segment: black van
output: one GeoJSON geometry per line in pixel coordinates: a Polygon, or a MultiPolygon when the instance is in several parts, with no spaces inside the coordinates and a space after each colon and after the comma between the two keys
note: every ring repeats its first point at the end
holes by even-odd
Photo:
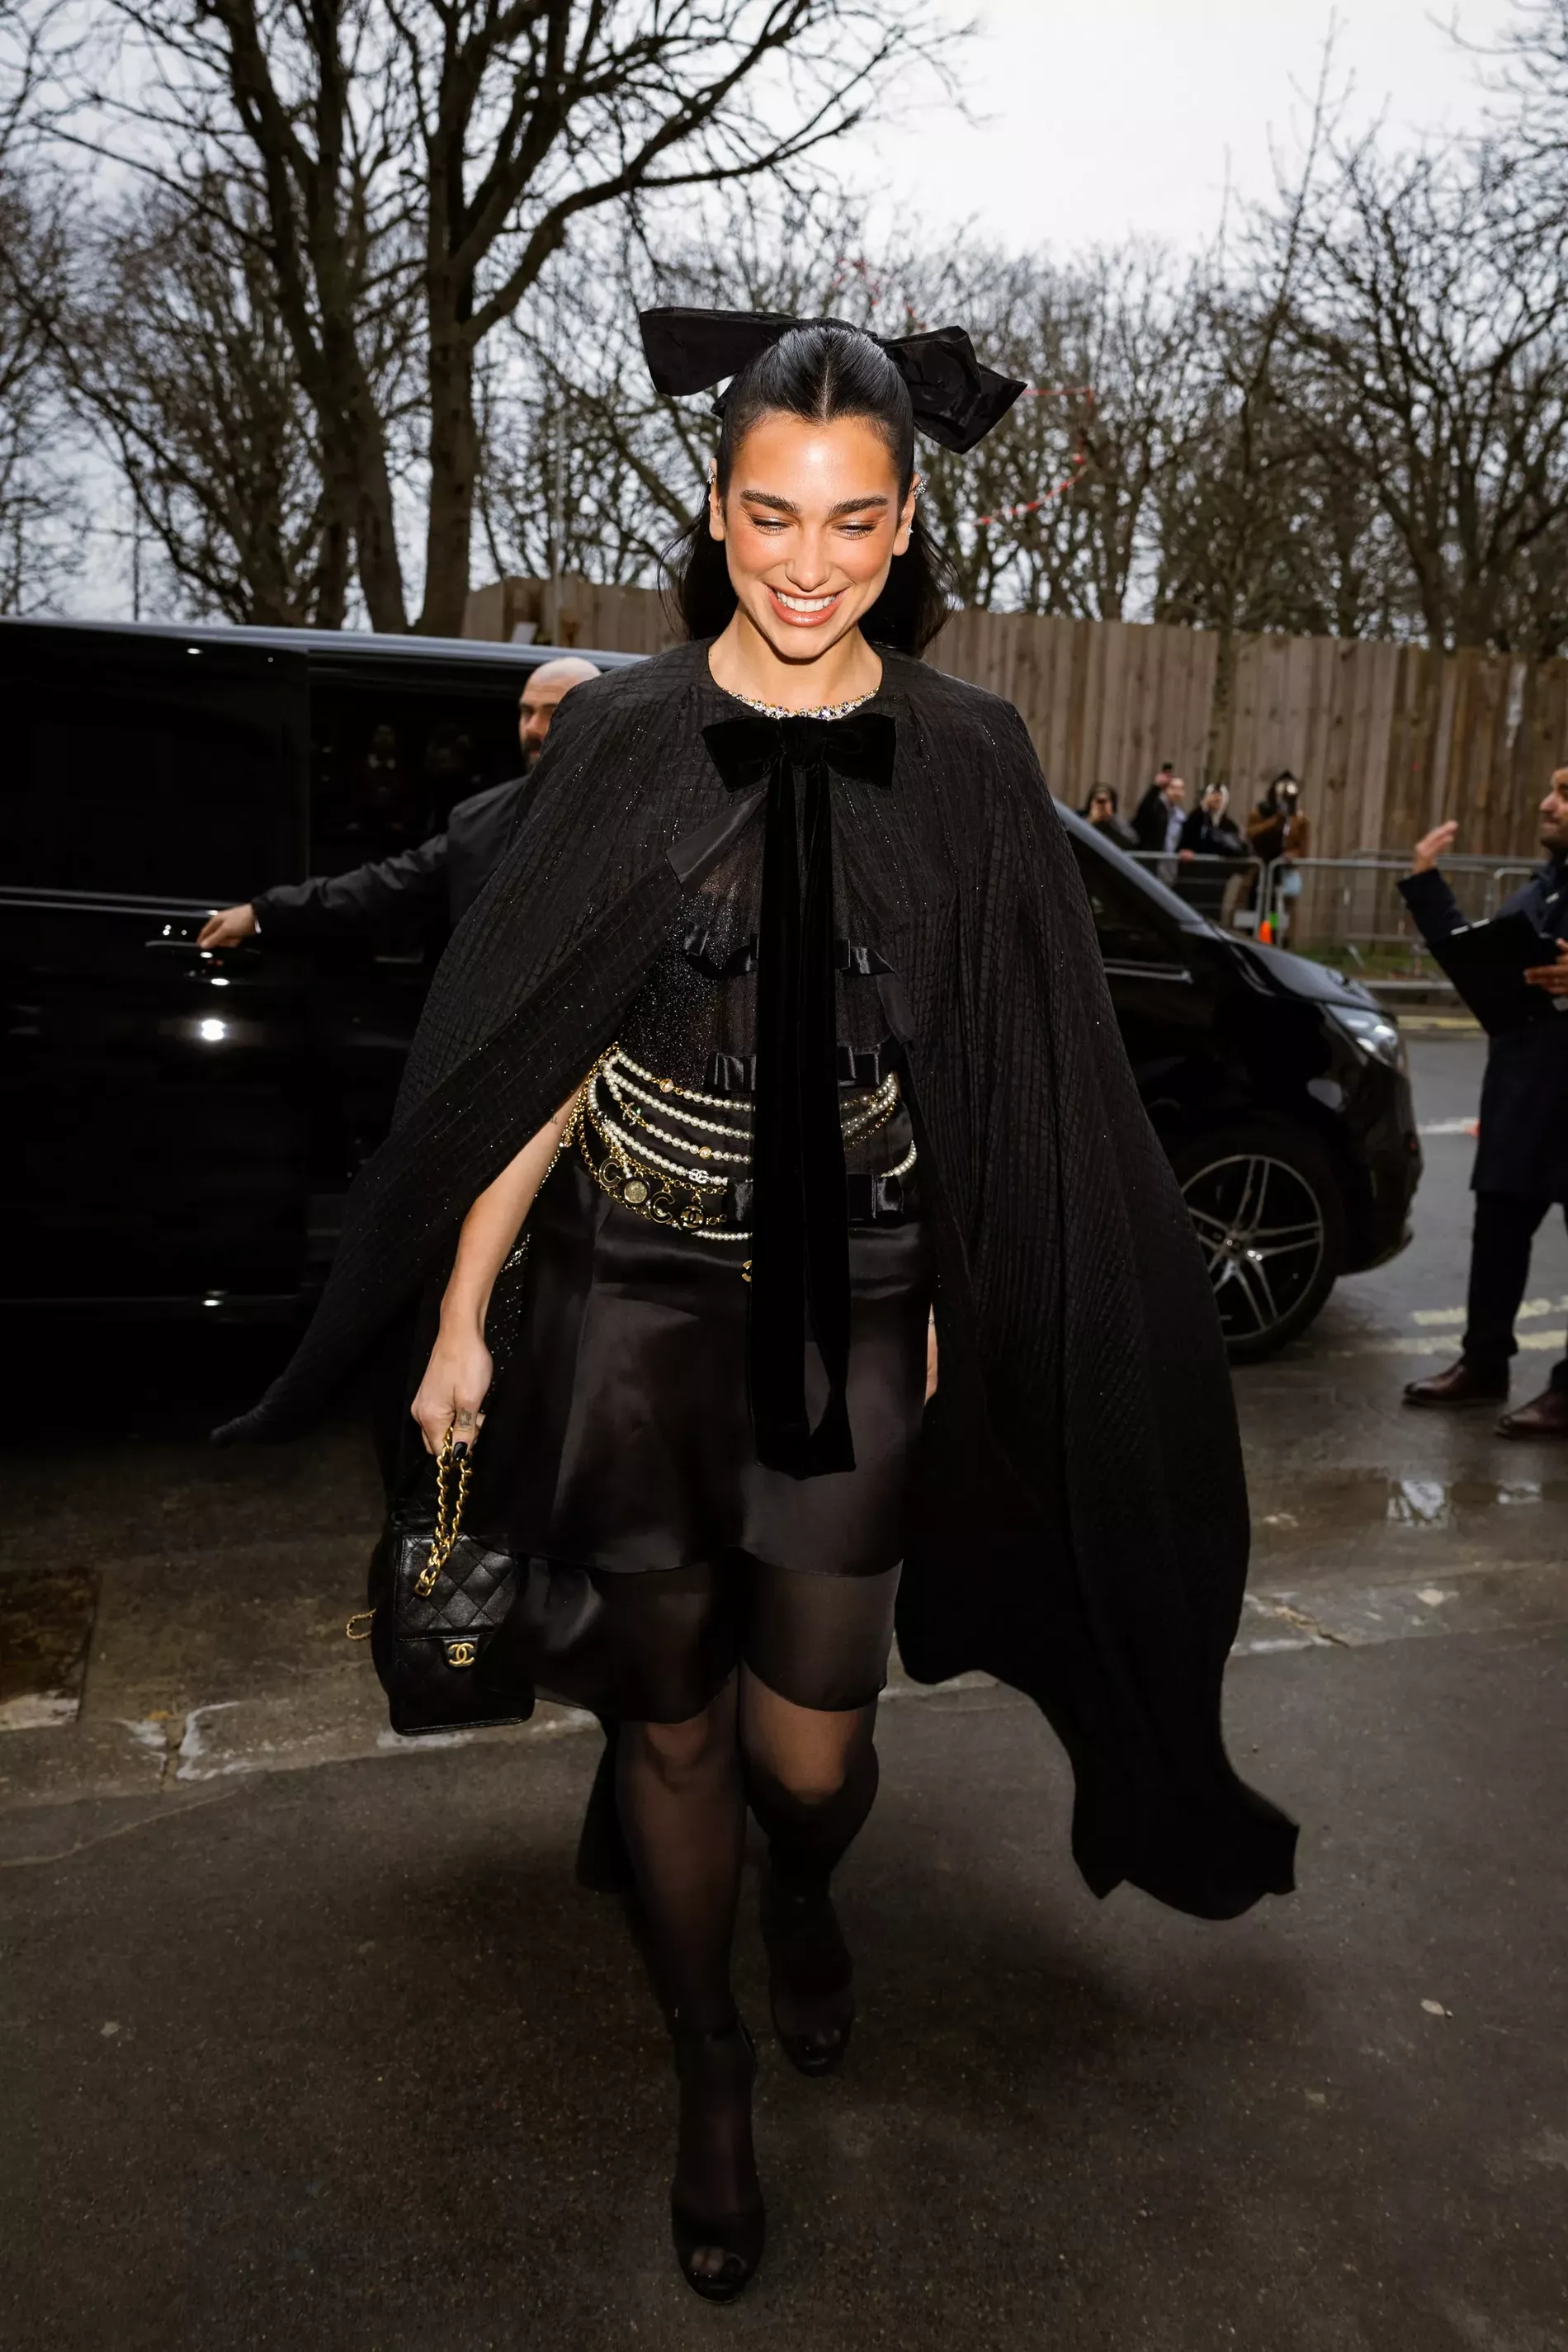
{"type": "MultiPolygon", "coordinates": [[[[359,944],[196,949],[205,914],[276,882],[346,868],[426,838],[455,801],[518,772],[518,693],[546,648],[279,629],[0,624],[5,748],[0,779],[0,951],[5,1013],[0,1296],[11,1304],[264,1318],[298,1312],[331,1260],[346,1182],[384,1130],[439,940],[415,935],[359,944]]],[[[1296,958],[1226,939],[1069,814],[1120,1018],[1145,1098],[1184,1184],[1236,1354],[1259,1354],[1305,1327],[1342,1270],[1371,1265],[1400,1246],[1420,1162],[1396,1028],[1363,990],[1296,958]]]]}

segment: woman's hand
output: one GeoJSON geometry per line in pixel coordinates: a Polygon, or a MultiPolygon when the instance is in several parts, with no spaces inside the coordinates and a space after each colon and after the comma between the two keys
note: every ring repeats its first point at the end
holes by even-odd
{"type": "Polygon", "coordinates": [[[411,1408],[427,1452],[438,1454],[448,1427],[454,1431],[455,1444],[472,1445],[484,1419],[481,1408],[492,1381],[492,1358],[481,1333],[472,1325],[449,1328],[443,1324],[411,1408]]]}
{"type": "Polygon", "coordinates": [[[937,1334],[933,1313],[928,1320],[924,1402],[928,1404],[937,1390],[939,1371],[937,1334]]]}

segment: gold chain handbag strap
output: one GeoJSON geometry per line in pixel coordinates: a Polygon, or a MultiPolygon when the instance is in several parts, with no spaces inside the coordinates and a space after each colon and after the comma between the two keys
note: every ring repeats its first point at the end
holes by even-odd
{"type": "MultiPolygon", "coordinates": [[[[470,1455],[467,1451],[459,1461],[454,1458],[454,1424],[448,1424],[437,1464],[437,1522],[426,1564],[413,1588],[418,1598],[428,1598],[460,1534],[461,1517],[470,1475],[470,1455]],[[454,1494],[452,1473],[457,1473],[454,1494]]],[[[356,1612],[349,1618],[343,1631],[350,1641],[368,1641],[374,1610],[356,1612]]]]}
{"type": "Polygon", "coordinates": [[[454,1461],[454,1424],[449,1424],[437,1462],[437,1523],[426,1563],[413,1589],[419,1598],[428,1597],[459,1536],[462,1512],[470,1475],[471,1452],[467,1447],[461,1458],[454,1461]],[[456,1468],[456,1494],[452,1491],[452,1474],[456,1468]]]}

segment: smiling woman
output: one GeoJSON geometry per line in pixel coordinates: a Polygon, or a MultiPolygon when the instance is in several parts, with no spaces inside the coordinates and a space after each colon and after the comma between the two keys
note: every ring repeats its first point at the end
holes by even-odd
{"type": "MultiPolygon", "coordinates": [[[[552,726],[528,813],[490,886],[454,934],[410,1056],[395,1130],[358,1180],[329,1289],[301,1350],[243,1433],[288,1434],[401,1308],[413,1467],[448,1445],[440,1518],[395,1517],[386,1558],[418,1563],[414,1591],[458,1639],[420,1672],[441,1703],[401,1728],[527,1711],[532,1685],[619,1721],[598,1811],[620,1822],[674,2038],[680,2114],[671,2214],[681,2272],[699,2294],[728,2301],[757,2267],[764,2230],[750,2116],[755,2053],[733,2005],[730,1957],[748,1803],[769,1843],[763,1916],[774,2030],[803,2074],[841,2065],[855,2017],[854,1974],[829,1885],[876,1795],[875,1717],[895,1625],[908,1671],[931,1682],[979,1667],[1030,1691],[1062,1734],[1077,1776],[1072,1851],[1097,1893],[1126,1878],[1204,1917],[1228,1917],[1291,1884],[1292,1825],[1236,1779],[1223,1748],[1219,1690],[1246,1578],[1246,1503],[1224,1352],[1203,1257],[1121,1047],[1082,883],[1017,712],[913,658],[943,612],[915,504],[914,430],[969,447],[1017,394],[952,328],[890,345],[842,324],[679,311],[643,321],[656,383],[678,394],[729,379],[709,508],[681,551],[676,591],[691,642],[574,689],[552,726]],[[453,1561],[500,1601],[479,1631],[453,1561]],[[927,1313],[934,1310],[942,1376],[927,1403],[927,1313]]],[[[429,1627],[391,1583],[372,1631],[388,1675],[429,1627]]]]}
{"type": "MultiPolygon", "coordinates": [[[[892,356],[870,338],[820,321],[781,337],[738,375],[720,404],[721,426],[707,508],[670,554],[676,601],[689,635],[714,638],[713,675],[742,698],[793,710],[835,706],[876,688],[875,644],[919,654],[942,625],[952,602],[944,564],[919,520],[912,401],[892,356]]],[[[663,338],[679,313],[654,313],[644,328],[658,381],[663,338]]],[[[1022,388],[992,377],[986,421],[1022,388]]]]}

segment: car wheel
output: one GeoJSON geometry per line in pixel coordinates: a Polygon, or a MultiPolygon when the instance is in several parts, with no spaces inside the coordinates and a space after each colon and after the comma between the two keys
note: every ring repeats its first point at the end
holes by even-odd
{"type": "Polygon", "coordinates": [[[1305,1329],[1322,1307],[1343,1264],[1344,1212],[1331,1162],[1315,1137],[1260,1120],[1190,1140],[1174,1150],[1172,1160],[1205,1257],[1231,1361],[1250,1361],[1270,1354],[1305,1329]]]}

